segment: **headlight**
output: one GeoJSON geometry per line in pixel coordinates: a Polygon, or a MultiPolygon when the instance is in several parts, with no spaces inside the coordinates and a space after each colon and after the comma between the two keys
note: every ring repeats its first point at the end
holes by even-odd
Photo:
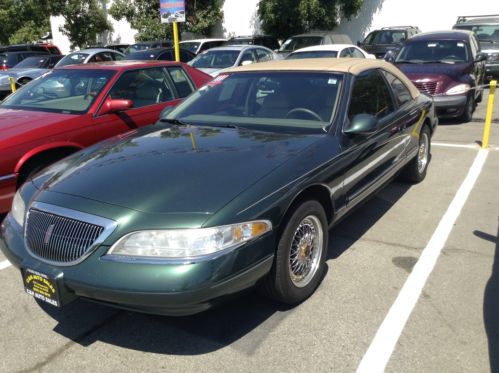
{"type": "Polygon", "coordinates": [[[268,221],[255,221],[217,227],[193,229],[149,230],[134,232],[123,237],[111,247],[106,255],[136,257],[158,259],[189,259],[198,258],[238,247],[249,241],[258,237],[271,230],[273,225],[268,221]]]}
{"type": "Polygon", "coordinates": [[[470,85],[468,84],[459,84],[449,89],[446,93],[448,95],[452,95],[463,94],[469,91],[470,89],[470,85]]]}
{"type": "Polygon", "coordinates": [[[11,210],[11,214],[15,221],[21,226],[23,226],[26,206],[24,201],[19,192],[16,192],[14,197],[11,210]]]}

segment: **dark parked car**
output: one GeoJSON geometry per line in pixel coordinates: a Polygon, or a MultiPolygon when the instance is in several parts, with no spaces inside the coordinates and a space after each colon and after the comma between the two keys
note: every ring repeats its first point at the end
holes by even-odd
{"type": "Polygon", "coordinates": [[[487,60],[485,65],[486,69],[486,79],[499,78],[499,15],[484,15],[482,16],[462,16],[458,17],[457,22],[453,27],[455,29],[469,30],[475,33],[479,41],[482,52],[487,55],[487,60]]]}
{"type": "Polygon", "coordinates": [[[39,43],[35,44],[18,44],[14,45],[0,46],[0,52],[17,52],[28,51],[43,52],[51,54],[61,54],[61,53],[58,47],[52,44],[48,43],[39,43]]]}
{"type": "Polygon", "coordinates": [[[481,101],[483,92],[482,84],[485,70],[484,61],[486,57],[480,50],[480,46],[473,32],[462,30],[452,30],[437,32],[421,33],[407,40],[395,59],[395,63],[413,82],[421,91],[433,96],[438,117],[460,117],[462,122],[468,122],[472,119],[472,115],[477,103],[481,101]]]}
{"type": "Polygon", "coordinates": [[[118,61],[112,62],[68,66],[54,69],[38,79],[24,86],[8,97],[0,106],[0,215],[10,210],[13,193],[29,176],[38,170],[74,152],[104,139],[156,122],[162,109],[167,106],[177,105],[182,99],[209,81],[211,77],[182,63],[162,61],[118,61]]]}
{"type": "Polygon", "coordinates": [[[302,302],[313,293],[323,278],[327,253],[329,228],[401,171],[409,181],[418,182],[424,179],[430,159],[430,141],[437,124],[431,98],[419,92],[398,68],[384,61],[351,58],[272,61],[239,67],[228,71],[194,93],[155,125],[82,151],[50,167],[28,182],[16,193],[12,210],[2,224],[0,247],[9,261],[21,271],[26,292],[59,307],[79,297],[126,309],[171,315],[188,314],[203,311],[227,296],[257,284],[271,298],[292,305],[302,302]]]}
{"type": "Polygon", "coordinates": [[[254,35],[250,36],[238,36],[230,38],[226,41],[225,45],[247,45],[245,44],[252,45],[263,46],[268,48],[274,50],[278,49],[280,45],[276,37],[271,36],[267,35],[254,35]]]}
{"type": "Polygon", "coordinates": [[[362,48],[367,52],[373,54],[380,59],[384,57],[388,51],[398,51],[406,40],[415,35],[421,33],[420,29],[416,26],[395,26],[391,27],[385,27],[379,30],[375,30],[369,33],[362,42],[357,42],[358,46],[362,48]]]}
{"type": "MultiPolygon", "coordinates": [[[[126,55],[125,58],[127,60],[158,60],[175,61],[175,53],[174,48],[155,48],[142,51],[132,52],[126,55]]],[[[180,61],[186,63],[193,59],[196,55],[190,51],[182,48],[179,48],[180,61]]]]}
{"type": "Polygon", "coordinates": [[[353,44],[349,36],[345,34],[338,33],[326,31],[316,31],[312,32],[293,36],[284,41],[278,50],[278,52],[282,57],[286,57],[290,53],[296,50],[311,46],[323,45],[328,44],[353,44]]]}
{"type": "Polygon", "coordinates": [[[157,41],[146,41],[140,42],[130,45],[126,49],[124,53],[127,54],[135,52],[140,51],[157,48],[164,48],[173,47],[173,42],[169,40],[161,40],[157,41]]]}

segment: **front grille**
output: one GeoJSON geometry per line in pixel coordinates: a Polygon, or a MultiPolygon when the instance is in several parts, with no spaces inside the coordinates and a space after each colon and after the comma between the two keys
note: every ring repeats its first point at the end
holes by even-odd
{"type": "Polygon", "coordinates": [[[34,209],[31,209],[28,215],[26,230],[26,241],[29,248],[33,254],[42,259],[52,262],[64,264],[75,262],[88,253],[94,243],[104,230],[104,227],[75,219],[34,209]]]}
{"type": "Polygon", "coordinates": [[[436,91],[437,87],[437,82],[432,81],[424,82],[416,82],[418,81],[414,82],[415,86],[422,92],[432,95],[434,95],[436,91]]]}

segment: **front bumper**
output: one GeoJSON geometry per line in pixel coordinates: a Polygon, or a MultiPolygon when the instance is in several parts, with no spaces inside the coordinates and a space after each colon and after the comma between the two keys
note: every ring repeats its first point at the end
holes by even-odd
{"type": "Polygon", "coordinates": [[[4,221],[1,228],[0,237],[4,244],[0,246],[8,260],[16,267],[22,270],[29,269],[42,273],[57,281],[61,301],[63,305],[79,297],[120,308],[143,312],[173,316],[194,314],[206,310],[224,298],[252,286],[269,272],[273,262],[273,249],[274,239],[271,233],[233,251],[210,260],[189,264],[170,263],[118,262],[102,258],[109,248],[105,246],[99,247],[81,263],[71,266],[53,266],[36,259],[29,254],[25,246],[22,229],[9,214],[4,221]]]}
{"type": "Polygon", "coordinates": [[[458,95],[446,96],[442,96],[433,96],[433,99],[438,118],[439,117],[457,117],[462,115],[466,107],[467,99],[467,95],[458,95]]]}

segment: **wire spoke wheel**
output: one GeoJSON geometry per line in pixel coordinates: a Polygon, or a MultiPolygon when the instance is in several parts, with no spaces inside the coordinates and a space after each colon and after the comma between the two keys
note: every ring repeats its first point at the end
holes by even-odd
{"type": "Polygon", "coordinates": [[[309,215],[302,220],[297,227],[292,240],[289,257],[289,271],[292,283],[299,288],[307,286],[315,275],[319,266],[319,262],[323,245],[323,241],[324,233],[319,218],[313,215],[309,215]]]}
{"type": "Polygon", "coordinates": [[[419,145],[417,163],[418,171],[419,173],[423,173],[427,166],[429,155],[429,138],[427,133],[426,132],[422,132],[421,136],[421,140],[419,145]]]}

